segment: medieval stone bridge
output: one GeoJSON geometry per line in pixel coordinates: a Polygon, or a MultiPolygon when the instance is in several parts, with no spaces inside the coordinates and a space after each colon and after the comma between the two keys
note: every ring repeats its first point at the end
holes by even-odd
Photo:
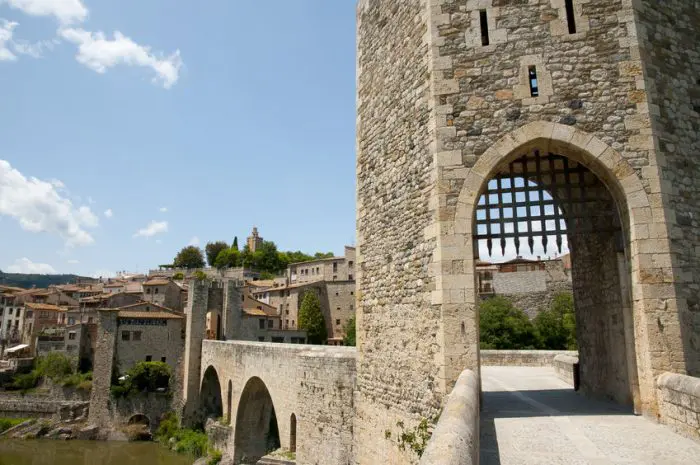
{"type": "Polygon", "coordinates": [[[277,446],[296,452],[298,463],[315,463],[316,457],[325,457],[326,463],[341,464],[349,463],[351,459],[353,410],[352,396],[355,383],[356,352],[354,348],[231,341],[207,341],[202,342],[201,372],[200,413],[205,418],[224,419],[223,423],[230,423],[228,430],[224,429],[219,447],[229,452],[236,461],[253,462],[277,446]]]}

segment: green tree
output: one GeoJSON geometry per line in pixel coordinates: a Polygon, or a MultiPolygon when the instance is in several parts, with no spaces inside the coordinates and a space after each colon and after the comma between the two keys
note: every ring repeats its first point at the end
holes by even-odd
{"type": "Polygon", "coordinates": [[[220,252],[229,248],[227,243],[222,241],[213,242],[207,243],[205,247],[205,251],[207,259],[207,263],[211,266],[215,266],[215,262],[220,252]]]}
{"type": "Polygon", "coordinates": [[[356,319],[354,315],[347,323],[344,329],[345,331],[345,335],[343,341],[344,345],[349,346],[356,346],[356,319]]]}
{"type": "Polygon", "coordinates": [[[237,251],[239,251],[238,243],[238,239],[236,235],[234,238],[234,240],[232,246],[232,248],[236,250],[237,251]]]}
{"type": "Polygon", "coordinates": [[[320,252],[316,252],[314,255],[314,259],[321,259],[332,258],[336,255],[332,252],[328,252],[326,253],[320,252]]]}
{"type": "Polygon", "coordinates": [[[219,269],[228,268],[239,266],[240,258],[240,253],[236,248],[231,247],[223,250],[219,253],[214,262],[214,266],[219,269]]]}
{"type": "Polygon", "coordinates": [[[178,268],[184,268],[188,269],[201,268],[205,267],[204,256],[201,249],[195,246],[186,246],[176,256],[174,260],[174,266],[178,268]]]}
{"type": "Polygon", "coordinates": [[[514,350],[531,349],[536,349],[538,344],[536,332],[533,324],[522,310],[515,308],[509,300],[503,297],[497,296],[481,302],[479,306],[480,318],[480,344],[482,349],[514,350]]]}
{"type": "Polygon", "coordinates": [[[180,272],[178,272],[174,274],[172,278],[173,280],[177,280],[179,281],[184,280],[185,276],[184,273],[180,272]]]}
{"type": "Polygon", "coordinates": [[[561,293],[554,296],[552,303],[549,309],[540,312],[534,319],[534,323],[540,342],[540,348],[552,350],[577,350],[574,307],[573,295],[570,293],[561,293]]]}
{"type": "Polygon", "coordinates": [[[298,320],[299,328],[307,331],[307,339],[310,344],[324,344],[327,339],[327,330],[324,317],[322,313],[319,299],[315,292],[311,291],[307,291],[304,296],[299,312],[298,320]]]}

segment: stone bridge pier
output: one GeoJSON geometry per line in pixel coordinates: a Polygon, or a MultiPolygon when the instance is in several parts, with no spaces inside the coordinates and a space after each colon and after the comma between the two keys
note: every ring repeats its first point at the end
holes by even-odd
{"type": "Polygon", "coordinates": [[[346,465],[352,461],[353,390],[355,380],[356,352],[354,348],[281,344],[235,341],[206,341],[202,343],[199,383],[200,389],[196,397],[190,396],[187,401],[192,417],[205,422],[209,417],[231,425],[227,428],[217,428],[225,437],[218,441],[236,462],[252,463],[270,451],[280,447],[297,453],[297,463],[313,464],[322,458],[324,464],[346,465]]]}

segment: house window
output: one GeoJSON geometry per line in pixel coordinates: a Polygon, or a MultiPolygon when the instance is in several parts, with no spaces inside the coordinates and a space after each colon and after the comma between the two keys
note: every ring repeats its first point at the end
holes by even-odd
{"type": "Polygon", "coordinates": [[[574,13],[573,0],[565,0],[565,6],[568,28],[570,34],[575,34],[577,30],[576,28],[575,17],[574,13]]]}
{"type": "Polygon", "coordinates": [[[150,288],[146,288],[146,294],[150,294],[151,293],[151,289],[150,288]]]}
{"type": "Polygon", "coordinates": [[[141,331],[134,331],[133,334],[133,340],[136,341],[141,341],[141,337],[142,333],[141,331]]]}
{"type": "Polygon", "coordinates": [[[159,292],[159,288],[155,288],[154,293],[154,294],[158,294],[159,292]]]}
{"type": "Polygon", "coordinates": [[[333,264],[333,272],[337,272],[338,268],[338,264],[339,263],[335,262],[333,264]]]}
{"type": "Polygon", "coordinates": [[[354,295],[354,291],[350,291],[350,295],[354,295]]]}
{"type": "Polygon", "coordinates": [[[258,342],[265,342],[265,337],[261,336],[258,337],[258,342]]]}
{"type": "Polygon", "coordinates": [[[285,327],[286,329],[289,325],[289,319],[286,319],[285,322],[285,327]]]}
{"type": "Polygon", "coordinates": [[[285,312],[286,315],[289,315],[289,311],[288,308],[285,312]]]}
{"type": "Polygon", "coordinates": [[[274,321],[272,320],[268,320],[268,329],[273,329],[274,325],[274,321]]]}
{"type": "Polygon", "coordinates": [[[295,322],[296,321],[292,320],[292,327],[295,327],[295,322]]]}
{"type": "Polygon", "coordinates": [[[161,357],[161,362],[164,363],[166,362],[166,357],[161,357]]]}
{"type": "MultiPolygon", "coordinates": [[[[26,318],[33,318],[33,312],[32,310],[28,310],[26,313],[26,318]]],[[[1,312],[0,314],[1,316],[1,312]]]]}
{"type": "Polygon", "coordinates": [[[265,329],[265,319],[259,319],[259,329],[265,329]]]}
{"type": "Polygon", "coordinates": [[[69,340],[75,340],[76,338],[76,333],[74,332],[69,332],[69,340]]]}
{"type": "Polygon", "coordinates": [[[482,45],[485,46],[489,45],[489,36],[488,25],[487,10],[480,10],[480,21],[481,33],[482,45]]]}
{"type": "Polygon", "coordinates": [[[336,325],[340,325],[341,321],[340,319],[336,319],[336,325]]]}
{"type": "Polygon", "coordinates": [[[530,88],[530,93],[533,98],[539,96],[539,92],[537,74],[536,66],[530,66],[528,69],[528,73],[530,88]]]}
{"type": "Polygon", "coordinates": [[[152,357],[151,355],[147,355],[145,358],[146,363],[147,362],[151,362],[152,361],[152,357]]]}
{"type": "Polygon", "coordinates": [[[11,317],[13,310],[11,307],[8,312],[8,316],[9,314],[11,317]]]}
{"type": "Polygon", "coordinates": [[[352,267],[353,265],[353,261],[349,261],[348,264],[349,267],[352,267]]]}
{"type": "Polygon", "coordinates": [[[128,331],[122,331],[122,341],[129,341],[130,339],[130,332],[128,331]]]}

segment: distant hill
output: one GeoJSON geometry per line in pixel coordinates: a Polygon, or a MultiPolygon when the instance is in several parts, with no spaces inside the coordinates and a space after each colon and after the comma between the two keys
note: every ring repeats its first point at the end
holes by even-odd
{"type": "Polygon", "coordinates": [[[45,288],[51,285],[57,285],[73,283],[78,279],[89,279],[72,274],[57,274],[53,275],[31,274],[5,273],[0,270],[0,285],[3,285],[30,289],[34,286],[38,288],[45,288]]]}

